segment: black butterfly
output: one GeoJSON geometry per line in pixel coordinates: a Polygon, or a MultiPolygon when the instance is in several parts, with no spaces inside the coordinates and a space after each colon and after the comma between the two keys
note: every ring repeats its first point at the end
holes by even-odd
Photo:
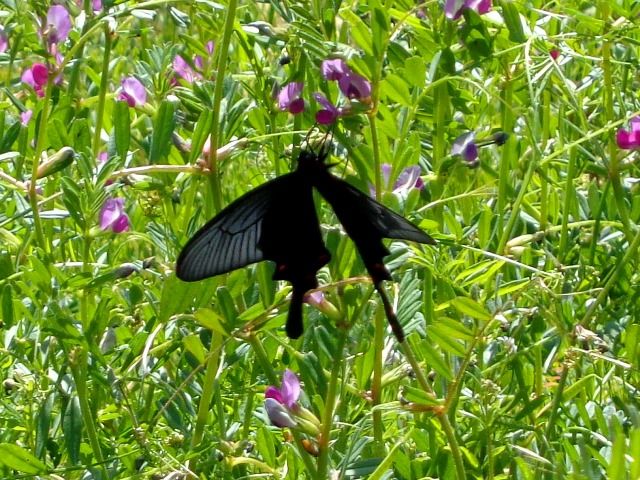
{"type": "Polygon", "coordinates": [[[321,148],[319,154],[305,149],[300,153],[296,170],[268,182],[247,193],[229,205],[197,232],[188,242],[178,257],[176,271],[178,278],[185,281],[196,281],[230,271],[263,260],[271,260],[277,265],[272,279],[289,281],[292,285],[292,294],[286,326],[286,334],[291,338],[298,338],[303,332],[302,305],[306,292],[318,286],[316,275],[318,270],[329,262],[330,254],[323,243],[312,195],[312,187],[316,188],[332,208],[360,254],[376,288],[380,292],[391,328],[401,343],[405,336],[382,287],[382,281],[392,279],[382,259],[390,253],[382,242],[382,238],[409,240],[426,244],[436,244],[432,238],[412,223],[330,173],[326,162],[328,149],[321,148]]]}

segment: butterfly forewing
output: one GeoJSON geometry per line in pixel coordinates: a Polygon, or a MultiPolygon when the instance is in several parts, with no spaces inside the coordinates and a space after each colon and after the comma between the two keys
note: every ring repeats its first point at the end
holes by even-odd
{"type": "Polygon", "coordinates": [[[258,243],[265,229],[264,222],[266,215],[283,195],[286,195],[291,181],[290,177],[295,174],[287,174],[262,185],[244,195],[229,205],[197,232],[187,243],[180,254],[177,262],[176,273],[179,278],[185,281],[195,281],[217,275],[263,260],[268,259],[259,247],[258,243]]]}

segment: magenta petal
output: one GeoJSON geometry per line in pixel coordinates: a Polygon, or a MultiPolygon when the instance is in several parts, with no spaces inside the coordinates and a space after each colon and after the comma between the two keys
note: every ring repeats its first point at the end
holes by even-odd
{"type": "Polygon", "coordinates": [[[124,212],[124,198],[111,198],[106,200],[99,215],[100,227],[103,230],[112,229],[125,227],[121,218],[121,217],[125,216],[126,228],[128,228],[128,218],[124,212]]]}
{"type": "Polygon", "coordinates": [[[284,403],[287,407],[292,408],[298,400],[301,391],[299,379],[297,377],[290,369],[286,369],[283,375],[283,378],[281,390],[282,396],[284,403]]]}
{"type": "Polygon", "coordinates": [[[31,69],[34,82],[36,86],[46,85],[48,76],[48,69],[44,64],[38,63],[33,64],[31,69]]]}
{"type": "Polygon", "coordinates": [[[323,125],[330,125],[334,123],[338,116],[333,112],[325,109],[317,111],[315,117],[317,123],[323,125]]]}
{"type": "Polygon", "coordinates": [[[182,78],[189,83],[192,83],[196,80],[200,78],[200,75],[192,69],[190,65],[180,55],[176,55],[173,62],[173,68],[178,75],[182,78]]]}
{"type": "Polygon", "coordinates": [[[350,99],[365,99],[371,96],[371,84],[363,77],[355,73],[351,73],[340,78],[338,85],[343,94],[350,99]]]}
{"type": "Polygon", "coordinates": [[[146,90],[140,81],[134,77],[126,77],[121,81],[122,89],[118,98],[125,101],[132,107],[146,103],[146,90]]]}
{"type": "Polygon", "coordinates": [[[304,101],[301,97],[292,101],[289,106],[289,112],[294,115],[301,113],[304,109],[304,101]]]}
{"type": "Polygon", "coordinates": [[[129,219],[127,215],[123,213],[113,224],[112,227],[112,231],[115,233],[121,233],[129,230],[129,219]]]}
{"type": "Polygon", "coordinates": [[[32,117],[33,113],[33,111],[29,109],[24,112],[20,113],[21,123],[23,126],[27,126],[32,117]]]}
{"type": "Polygon", "coordinates": [[[32,86],[30,87],[34,87],[36,86],[35,81],[33,77],[33,74],[32,69],[28,68],[30,69],[25,70],[22,75],[21,77],[21,81],[26,84],[32,86]]]}
{"type": "Polygon", "coordinates": [[[278,103],[280,110],[285,111],[289,110],[291,103],[299,98],[303,88],[304,83],[300,82],[290,82],[281,89],[278,95],[278,103]]]}
{"type": "Polygon", "coordinates": [[[623,129],[619,129],[616,134],[616,141],[619,148],[624,149],[632,149],[636,147],[636,146],[632,140],[633,135],[623,129]]]}
{"type": "Polygon", "coordinates": [[[0,27],[0,53],[3,53],[7,51],[9,46],[8,41],[8,36],[2,27],[0,27]]]}
{"type": "Polygon", "coordinates": [[[269,386],[265,391],[265,398],[270,398],[275,400],[284,405],[284,401],[281,394],[280,390],[273,386],[269,386]]]}
{"type": "Polygon", "coordinates": [[[57,43],[65,41],[67,38],[72,26],[71,19],[65,7],[61,5],[54,5],[49,8],[47,15],[47,25],[50,29],[49,38],[50,43],[57,43]]]}

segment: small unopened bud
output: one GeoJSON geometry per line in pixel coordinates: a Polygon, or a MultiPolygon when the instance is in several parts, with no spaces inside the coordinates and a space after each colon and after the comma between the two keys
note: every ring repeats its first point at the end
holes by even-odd
{"type": "Polygon", "coordinates": [[[76,152],[70,147],[64,147],[50,157],[38,167],[36,175],[38,179],[49,176],[69,166],[73,161],[76,152]]]}

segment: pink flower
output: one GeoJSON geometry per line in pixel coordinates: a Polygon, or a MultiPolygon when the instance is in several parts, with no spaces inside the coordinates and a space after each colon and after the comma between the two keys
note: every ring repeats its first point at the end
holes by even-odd
{"type": "Polygon", "coordinates": [[[300,383],[296,375],[291,370],[286,369],[284,373],[281,387],[269,386],[265,392],[265,409],[270,420],[274,425],[282,428],[287,427],[292,428],[298,424],[291,415],[298,409],[297,401],[301,392],[300,383]]]}
{"type": "Polygon", "coordinates": [[[342,59],[327,59],[322,62],[321,67],[321,74],[326,80],[335,81],[339,80],[344,76],[352,71],[342,59]]]}
{"type": "MultiPolygon", "coordinates": [[[[398,176],[395,182],[394,181],[392,192],[396,194],[404,195],[414,188],[420,190],[424,190],[424,182],[420,176],[421,170],[418,165],[414,165],[405,168],[398,176]]],[[[391,172],[392,168],[390,164],[385,163],[381,165],[382,175],[382,185],[385,189],[390,188],[391,172]]],[[[369,189],[371,197],[375,197],[376,193],[375,187],[370,184],[369,189]]]]}
{"type": "Polygon", "coordinates": [[[173,68],[176,74],[183,79],[188,83],[193,83],[193,82],[202,78],[202,76],[191,67],[182,56],[176,55],[173,62],[173,68]]]}
{"type": "Polygon", "coordinates": [[[22,125],[26,127],[31,119],[34,112],[30,109],[20,113],[21,123],[22,125]]]}
{"type": "Polygon", "coordinates": [[[640,148],[640,116],[635,116],[630,121],[630,130],[618,129],[616,136],[616,140],[619,148],[624,149],[636,149],[640,148]]]}
{"type": "Polygon", "coordinates": [[[7,51],[9,47],[8,40],[8,36],[3,27],[0,26],[0,53],[3,53],[7,51]]]}
{"type": "Polygon", "coordinates": [[[99,215],[100,227],[103,231],[111,229],[115,233],[121,233],[127,231],[129,228],[129,219],[124,209],[124,198],[109,198],[104,203],[99,215]]]}
{"type": "Polygon", "coordinates": [[[320,124],[324,125],[328,125],[334,123],[337,118],[342,114],[342,110],[338,108],[329,101],[323,94],[317,92],[313,94],[313,96],[317,102],[321,104],[324,108],[320,110],[316,113],[316,121],[320,124]]]}
{"type": "Polygon", "coordinates": [[[121,82],[121,90],[118,96],[118,99],[126,102],[131,107],[135,107],[146,103],[146,91],[142,83],[135,77],[132,76],[123,78],[121,82]]]}
{"type": "Polygon", "coordinates": [[[300,97],[303,87],[303,82],[290,82],[281,89],[278,95],[278,104],[281,111],[288,111],[292,114],[300,114],[304,109],[304,100],[300,97]]]}
{"type": "Polygon", "coordinates": [[[340,89],[345,96],[350,99],[365,100],[371,96],[371,86],[369,81],[362,76],[354,72],[352,72],[339,79],[338,84],[340,89]]]}
{"type": "Polygon", "coordinates": [[[463,10],[467,8],[474,10],[481,15],[488,12],[492,8],[491,0],[445,0],[444,8],[446,17],[451,20],[457,20],[462,14],[463,10]]]}
{"type": "Polygon", "coordinates": [[[39,63],[35,63],[28,69],[24,71],[21,77],[22,82],[31,86],[39,97],[44,97],[44,88],[46,87],[49,73],[46,65],[39,63]]]}
{"type": "Polygon", "coordinates": [[[55,44],[63,42],[67,39],[72,26],[70,15],[63,5],[53,5],[48,9],[46,21],[45,32],[49,44],[55,44]]]}
{"type": "Polygon", "coordinates": [[[321,74],[327,80],[334,81],[338,81],[338,85],[341,91],[347,98],[352,99],[364,100],[370,97],[371,93],[371,87],[370,83],[367,79],[351,70],[342,59],[329,59],[323,61],[321,65],[321,74]]]}

